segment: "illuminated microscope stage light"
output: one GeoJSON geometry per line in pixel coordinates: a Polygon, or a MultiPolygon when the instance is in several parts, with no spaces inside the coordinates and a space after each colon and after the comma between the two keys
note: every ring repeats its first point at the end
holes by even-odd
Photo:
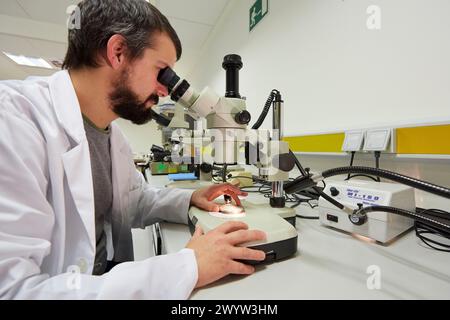
{"type": "Polygon", "coordinates": [[[210,215],[217,217],[224,218],[236,218],[245,217],[245,212],[243,208],[232,204],[223,204],[219,206],[219,212],[210,212],[210,215]]]}

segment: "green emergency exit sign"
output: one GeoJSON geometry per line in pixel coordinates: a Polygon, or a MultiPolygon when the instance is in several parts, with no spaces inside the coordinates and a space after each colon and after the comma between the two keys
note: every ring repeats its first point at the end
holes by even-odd
{"type": "Polygon", "coordinates": [[[251,31],[263,18],[268,12],[268,1],[270,0],[256,0],[254,4],[252,6],[249,11],[249,30],[251,31]]]}

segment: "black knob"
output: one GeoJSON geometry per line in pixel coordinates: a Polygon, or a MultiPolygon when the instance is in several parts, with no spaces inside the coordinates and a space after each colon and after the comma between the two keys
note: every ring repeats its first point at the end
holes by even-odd
{"type": "Polygon", "coordinates": [[[249,123],[251,119],[251,115],[250,114],[247,110],[243,110],[235,115],[235,119],[236,123],[243,125],[245,125],[249,123]]]}
{"type": "Polygon", "coordinates": [[[284,154],[275,155],[272,159],[272,164],[279,169],[283,171],[287,172],[291,171],[294,167],[295,165],[295,161],[292,156],[288,153],[284,153],[284,154]]]}
{"type": "Polygon", "coordinates": [[[330,190],[331,195],[335,197],[336,196],[340,193],[339,192],[335,187],[331,187],[330,190]]]}
{"type": "Polygon", "coordinates": [[[357,203],[358,209],[354,210],[353,213],[354,214],[349,215],[349,219],[354,225],[358,225],[359,226],[364,224],[367,220],[367,215],[365,214],[362,215],[357,213],[363,208],[363,204],[361,203],[357,203]]]}
{"type": "Polygon", "coordinates": [[[349,220],[350,220],[352,224],[357,225],[359,226],[364,224],[367,220],[367,215],[363,215],[359,216],[355,214],[351,214],[350,216],[349,214],[349,220]]]}
{"type": "Polygon", "coordinates": [[[205,173],[210,173],[212,170],[212,165],[211,165],[207,163],[202,163],[200,166],[200,170],[205,173]]]}

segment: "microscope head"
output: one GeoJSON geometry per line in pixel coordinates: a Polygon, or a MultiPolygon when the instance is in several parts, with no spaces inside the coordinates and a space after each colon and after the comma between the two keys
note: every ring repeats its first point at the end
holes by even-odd
{"type": "MultiPolygon", "coordinates": [[[[224,97],[228,102],[232,99],[237,99],[244,102],[239,105],[239,103],[223,103],[219,104],[220,97],[213,91],[207,87],[199,94],[193,89],[187,80],[181,78],[169,67],[162,69],[158,76],[158,81],[162,84],[167,87],[169,93],[172,100],[193,111],[199,116],[205,118],[212,113],[226,113],[234,115],[229,124],[228,122],[226,127],[236,127],[236,125],[245,126],[250,122],[251,118],[250,114],[245,108],[245,100],[240,97],[239,90],[239,71],[243,66],[242,61],[240,56],[235,54],[231,54],[224,57],[222,65],[226,72],[226,92],[224,97]]],[[[224,124],[213,124],[209,127],[225,127],[224,124]]]]}

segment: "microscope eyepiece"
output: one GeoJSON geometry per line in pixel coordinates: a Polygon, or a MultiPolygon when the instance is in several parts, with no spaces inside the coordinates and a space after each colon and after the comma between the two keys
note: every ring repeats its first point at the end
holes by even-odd
{"type": "Polygon", "coordinates": [[[158,76],[157,79],[160,83],[167,87],[169,92],[171,92],[176,85],[180,79],[180,78],[170,67],[166,67],[160,71],[158,76]]]}
{"type": "Polygon", "coordinates": [[[242,60],[240,56],[236,54],[229,54],[225,56],[223,61],[222,66],[224,69],[235,68],[239,70],[243,67],[243,65],[242,60]]]}
{"type": "Polygon", "coordinates": [[[240,56],[236,54],[230,54],[225,56],[223,61],[222,66],[226,71],[226,90],[225,97],[230,98],[241,98],[239,91],[239,71],[243,66],[242,60],[240,56]]]}
{"type": "Polygon", "coordinates": [[[176,102],[183,96],[190,87],[190,84],[184,79],[180,81],[180,77],[170,67],[166,67],[159,72],[157,79],[160,83],[168,88],[168,92],[170,95],[172,100],[176,102]]]}
{"type": "Polygon", "coordinates": [[[189,89],[190,85],[186,80],[182,80],[182,82],[177,86],[175,90],[172,91],[171,95],[171,99],[176,102],[183,96],[188,89],[189,89]]]}

